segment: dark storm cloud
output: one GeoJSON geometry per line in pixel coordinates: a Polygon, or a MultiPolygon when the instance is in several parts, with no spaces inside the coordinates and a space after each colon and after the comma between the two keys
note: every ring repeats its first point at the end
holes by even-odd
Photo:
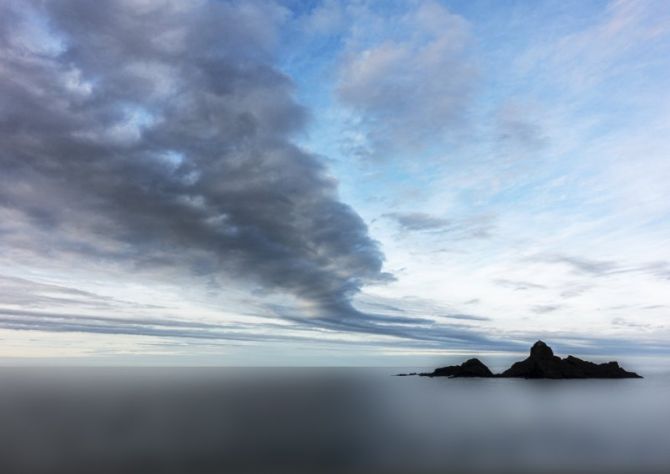
{"type": "Polygon", "coordinates": [[[383,256],[357,212],[337,199],[337,185],[317,158],[292,144],[290,138],[304,126],[306,112],[293,101],[291,81],[271,64],[276,31],[286,13],[274,4],[255,2],[212,2],[208,3],[107,1],[68,0],[55,2],[4,2],[0,9],[0,189],[0,212],[11,213],[15,220],[2,222],[0,237],[5,245],[56,258],[63,254],[129,263],[138,269],[169,266],[203,274],[225,272],[261,285],[265,290],[293,294],[318,315],[355,314],[349,300],[364,284],[389,278],[381,272],[383,256]]]}

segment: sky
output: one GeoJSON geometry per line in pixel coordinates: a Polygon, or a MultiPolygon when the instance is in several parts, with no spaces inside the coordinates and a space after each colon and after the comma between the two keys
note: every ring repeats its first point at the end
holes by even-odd
{"type": "Polygon", "coordinates": [[[560,354],[656,361],[670,357],[670,8],[665,0],[633,1],[300,1],[0,0],[0,364],[297,365],[427,365],[475,353],[490,357],[523,354],[536,339],[545,340],[560,354]]]}

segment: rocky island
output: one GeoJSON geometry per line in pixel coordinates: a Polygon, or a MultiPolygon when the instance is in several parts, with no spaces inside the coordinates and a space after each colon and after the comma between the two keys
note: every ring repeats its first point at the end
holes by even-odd
{"type": "Polygon", "coordinates": [[[598,364],[582,360],[571,355],[562,359],[554,354],[551,348],[542,341],[538,341],[531,347],[529,357],[522,361],[514,363],[511,367],[500,374],[493,374],[488,367],[476,358],[470,359],[460,365],[438,368],[429,373],[420,373],[419,376],[436,377],[500,377],[538,379],[584,379],[595,378],[608,379],[631,378],[643,378],[638,374],[624,370],[616,361],[598,364]]]}

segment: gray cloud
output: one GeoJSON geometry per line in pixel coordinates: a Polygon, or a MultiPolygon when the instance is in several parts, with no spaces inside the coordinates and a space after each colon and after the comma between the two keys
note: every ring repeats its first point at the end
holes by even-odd
{"type": "MultiPolygon", "coordinates": [[[[387,323],[387,315],[371,315],[367,313],[361,313],[358,317],[334,318],[318,318],[307,320],[308,321],[297,319],[293,322],[306,324],[310,327],[339,331],[355,332],[389,336],[404,339],[412,342],[407,346],[430,347],[440,347],[501,350],[519,350],[522,346],[516,341],[510,341],[487,336],[484,331],[467,324],[453,323],[446,324],[424,319],[422,324],[416,324],[413,320],[406,324],[401,316],[396,322],[387,323]]],[[[465,315],[455,315],[455,319],[466,319],[477,322],[487,318],[481,318],[469,317],[465,315]],[[457,316],[466,316],[461,318],[457,316]]],[[[449,315],[444,318],[453,317],[449,315]]]]}
{"type": "Polygon", "coordinates": [[[231,323],[223,324],[212,324],[168,318],[118,317],[25,310],[5,309],[0,308],[0,328],[23,331],[74,332],[78,333],[154,337],[170,340],[208,341],[215,344],[226,344],[238,342],[281,342],[355,346],[376,347],[397,346],[397,339],[403,339],[402,347],[411,348],[441,347],[447,344],[450,348],[522,351],[522,345],[517,342],[492,339],[464,326],[455,325],[405,326],[401,323],[379,319],[373,315],[363,314],[359,317],[296,319],[286,316],[286,320],[293,323],[289,326],[274,324],[268,321],[262,324],[265,331],[259,333],[257,324],[231,323]],[[342,331],[380,336],[376,339],[350,340],[333,339],[328,336],[342,331]]]}
{"type": "Polygon", "coordinates": [[[448,322],[449,319],[483,322],[488,318],[461,314],[440,314],[437,321],[431,313],[444,310],[427,302],[416,302],[405,309],[380,302],[369,303],[366,311],[352,310],[344,314],[306,318],[292,307],[275,305],[266,306],[254,315],[256,322],[206,322],[173,317],[166,308],[157,315],[155,311],[144,313],[146,307],[100,296],[90,292],[13,277],[0,277],[0,328],[27,331],[66,332],[153,337],[222,343],[239,341],[258,342],[308,342],[316,344],[344,344],[383,345],[402,340],[403,347],[438,347],[447,343],[450,347],[476,347],[483,343],[486,347],[509,346],[503,342],[488,338],[477,328],[467,324],[448,322]],[[367,337],[364,341],[333,339],[333,335],[342,332],[380,336],[376,342],[367,337]],[[281,316],[283,321],[277,322],[273,314],[281,316]],[[378,312],[370,311],[371,307],[378,308],[378,312]],[[430,315],[418,317],[409,314],[430,315]]]}
{"type": "Polygon", "coordinates": [[[147,307],[100,296],[90,292],[13,277],[0,276],[0,328],[25,331],[60,332],[156,337],[179,340],[210,341],[214,344],[236,342],[277,342],[348,345],[382,346],[402,342],[402,347],[440,347],[444,346],[466,348],[516,348],[514,344],[490,338],[479,328],[467,323],[487,321],[485,317],[456,313],[426,300],[412,300],[400,301],[400,306],[393,306],[394,300],[365,296],[365,312],[354,309],[332,316],[305,317],[292,306],[263,305],[258,312],[244,314],[254,316],[255,322],[206,322],[173,317],[166,307],[157,316],[156,311],[144,312],[147,307]],[[341,339],[341,332],[375,336],[376,339],[341,339]],[[283,320],[279,322],[272,315],[279,315],[283,320]]]}
{"type": "Polygon", "coordinates": [[[394,220],[401,228],[408,230],[424,230],[445,229],[451,225],[451,221],[448,219],[439,217],[425,213],[417,212],[397,213],[388,213],[383,216],[394,220]]]}
{"type": "MultiPolygon", "coordinates": [[[[379,296],[372,296],[366,294],[357,299],[357,304],[366,309],[366,312],[373,313],[380,313],[384,319],[388,317],[397,318],[403,318],[405,314],[424,315],[433,319],[425,319],[421,322],[433,324],[440,322],[447,322],[452,325],[454,323],[448,320],[458,320],[476,322],[491,321],[488,317],[466,313],[433,301],[428,299],[413,297],[405,297],[400,299],[394,298],[386,298],[379,296]]],[[[473,300],[462,304],[471,304],[473,300]]]]}
{"type": "Polygon", "coordinates": [[[665,339],[650,340],[640,343],[618,338],[581,337],[571,333],[554,332],[546,333],[511,332],[503,334],[498,338],[490,338],[467,326],[437,324],[425,326],[404,327],[396,324],[379,324],[364,318],[323,319],[298,319],[289,327],[268,322],[264,324],[270,331],[259,333],[256,325],[239,323],[211,324],[166,318],[116,317],[23,310],[0,309],[0,328],[13,330],[63,332],[156,337],[169,339],[190,339],[194,341],[210,341],[214,343],[247,342],[293,342],[308,341],[312,343],[359,345],[370,347],[389,347],[398,343],[393,340],[338,340],[316,335],[314,329],[322,331],[324,336],[329,332],[346,331],[405,339],[402,346],[407,348],[448,347],[452,349],[503,351],[524,353],[537,338],[552,341],[552,346],[558,353],[594,354],[669,354],[670,348],[665,339]]]}
{"type": "Polygon", "coordinates": [[[623,318],[618,317],[611,320],[612,324],[616,326],[620,326],[637,330],[644,330],[648,331],[657,330],[662,330],[667,329],[666,326],[647,323],[642,323],[628,320],[623,318]]]}
{"type": "Polygon", "coordinates": [[[535,305],[531,308],[533,312],[540,314],[543,314],[553,312],[561,308],[563,306],[561,305],[554,305],[548,304],[546,305],[535,305]]]}
{"type": "Polygon", "coordinates": [[[612,261],[600,261],[581,257],[563,256],[556,256],[550,260],[556,263],[562,263],[571,266],[576,272],[594,275],[606,275],[616,271],[618,265],[612,261]]]}
{"type": "Polygon", "coordinates": [[[496,116],[496,127],[499,141],[502,146],[507,147],[516,154],[520,152],[536,152],[547,145],[548,139],[545,135],[533,108],[525,104],[510,102],[500,108],[496,116]]]}
{"type": "Polygon", "coordinates": [[[640,269],[642,271],[652,275],[662,280],[666,280],[670,281],[670,264],[666,261],[660,261],[658,262],[652,262],[642,266],[640,269]]]}
{"type": "Polygon", "coordinates": [[[445,318],[473,321],[490,321],[490,318],[486,317],[466,314],[450,314],[444,317],[447,317],[445,318]]]}
{"type": "Polygon", "coordinates": [[[298,327],[291,327],[289,332],[284,332],[286,327],[265,322],[264,327],[272,331],[259,334],[257,325],[237,323],[219,324],[211,324],[167,318],[118,317],[22,310],[0,309],[0,328],[14,330],[60,332],[75,332],[89,334],[101,334],[156,337],[166,338],[220,341],[277,342],[287,341],[292,342],[302,341],[319,342],[330,342],[325,338],[321,338],[298,327]]]}
{"type": "MultiPolygon", "coordinates": [[[[106,314],[86,314],[84,305],[74,312],[8,308],[0,308],[0,328],[21,331],[73,332],[85,334],[98,334],[155,337],[168,340],[187,340],[191,343],[211,343],[215,345],[243,342],[281,342],[352,346],[379,347],[397,346],[399,338],[404,348],[439,348],[448,347],[452,349],[525,352],[529,344],[540,337],[551,340],[566,353],[574,349],[597,353],[605,347],[613,353],[656,351],[668,351],[667,345],[660,341],[644,345],[634,344],[622,339],[581,338],[571,333],[538,334],[534,333],[502,333],[496,339],[486,335],[486,331],[467,322],[478,323],[489,319],[484,317],[454,313],[427,300],[400,299],[401,308],[388,305],[383,300],[370,302],[382,310],[379,314],[363,313],[336,318],[303,318],[294,316],[291,308],[274,308],[274,312],[283,315],[285,322],[277,323],[270,317],[257,314],[263,323],[225,322],[210,323],[180,319],[163,314],[159,317],[124,312],[119,315],[120,306],[111,306],[106,314]],[[374,339],[344,339],[328,337],[343,332],[381,336],[374,339]],[[407,317],[403,314],[430,314],[435,317],[407,317]],[[462,319],[467,323],[448,323],[448,319],[462,319]]],[[[32,283],[29,288],[40,291],[40,283],[32,283]]]]}
{"type": "Polygon", "coordinates": [[[291,81],[272,66],[272,51],[285,10],[267,2],[213,2],[193,5],[165,0],[149,4],[120,1],[98,2],[68,0],[57,2],[4,2],[0,9],[0,142],[0,212],[13,217],[0,225],[2,245],[57,259],[63,254],[132,264],[137,271],[158,267],[180,268],[198,274],[230,273],[258,284],[266,290],[292,294],[318,315],[355,314],[349,300],[363,285],[389,278],[381,272],[383,256],[376,242],[369,237],[366,225],[353,209],[338,200],[336,184],[318,158],[293,145],[289,139],[304,126],[306,113],[293,99],[291,81]]]}
{"type": "Polygon", "coordinates": [[[493,217],[483,215],[460,219],[449,219],[421,212],[393,212],[382,215],[394,222],[402,229],[406,231],[437,232],[443,234],[447,234],[456,239],[479,238],[483,239],[490,238],[495,227],[495,222],[493,217]]]}

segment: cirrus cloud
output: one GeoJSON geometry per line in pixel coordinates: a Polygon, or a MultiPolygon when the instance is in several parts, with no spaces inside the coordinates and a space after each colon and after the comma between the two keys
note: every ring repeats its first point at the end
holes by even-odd
{"type": "Polygon", "coordinates": [[[443,141],[455,129],[460,129],[467,118],[474,86],[478,75],[476,65],[471,55],[472,41],[469,25],[463,17],[453,14],[440,3],[430,1],[395,10],[389,15],[381,15],[371,7],[352,8],[350,13],[354,22],[349,33],[337,77],[336,95],[344,105],[354,112],[356,127],[364,130],[364,135],[351,145],[360,155],[373,157],[404,151],[425,149],[426,143],[443,141]]]}

